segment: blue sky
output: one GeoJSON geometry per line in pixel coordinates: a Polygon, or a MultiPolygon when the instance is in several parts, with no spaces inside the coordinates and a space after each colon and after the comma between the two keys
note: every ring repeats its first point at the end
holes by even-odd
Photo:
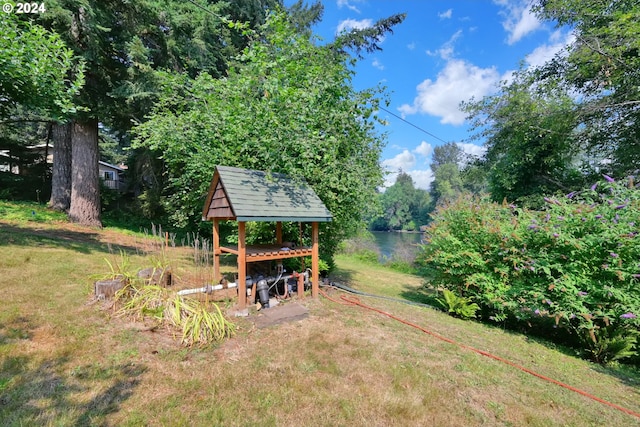
{"type": "MultiPolygon", "coordinates": [[[[527,0],[323,0],[324,15],[321,23],[314,27],[314,32],[326,41],[332,41],[339,31],[370,26],[378,20],[399,13],[407,13],[405,21],[394,28],[393,34],[388,34],[381,43],[382,51],[368,54],[357,64],[354,85],[356,89],[370,88],[380,84],[386,86],[390,101],[389,111],[435,136],[427,134],[383,111],[381,115],[389,123],[382,130],[388,133],[388,143],[380,160],[388,171],[387,186],[395,181],[395,173],[400,167],[412,176],[417,187],[427,189],[433,178],[429,165],[434,147],[444,144],[441,140],[456,142],[468,153],[482,154],[481,142],[468,142],[471,134],[463,112],[459,108],[459,102],[495,93],[499,81],[507,79],[523,63],[525,67],[534,67],[543,63],[572,41],[572,34],[566,29],[559,30],[551,23],[538,21],[531,11],[527,0]]],[[[286,0],[284,4],[289,5],[294,1],[286,0]]]]}

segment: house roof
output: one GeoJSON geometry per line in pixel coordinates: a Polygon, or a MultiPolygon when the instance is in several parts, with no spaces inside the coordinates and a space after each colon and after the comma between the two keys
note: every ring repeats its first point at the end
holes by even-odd
{"type": "Polygon", "coordinates": [[[125,170],[125,169],[119,166],[114,165],[103,161],[98,161],[99,165],[121,172],[124,172],[125,170]]]}
{"type": "Polygon", "coordinates": [[[326,222],[331,221],[332,215],[313,190],[304,182],[295,181],[286,175],[275,173],[268,174],[262,171],[252,170],[223,166],[216,166],[202,213],[203,220],[216,219],[234,219],[238,221],[284,221],[307,222],[326,222]]]}

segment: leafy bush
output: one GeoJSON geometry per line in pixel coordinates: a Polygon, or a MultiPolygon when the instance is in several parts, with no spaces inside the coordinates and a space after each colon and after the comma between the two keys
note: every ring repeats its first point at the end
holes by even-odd
{"type": "Polygon", "coordinates": [[[537,212],[505,204],[496,204],[482,198],[465,196],[439,209],[427,231],[427,240],[416,260],[421,272],[433,285],[451,290],[461,297],[469,297],[479,304],[486,318],[496,321],[520,322],[531,326],[534,331],[548,335],[556,335],[560,329],[565,331],[563,339],[576,340],[590,358],[601,363],[636,354],[635,340],[640,324],[640,248],[639,230],[640,192],[631,179],[627,185],[605,176],[605,180],[588,189],[561,197],[545,198],[546,208],[537,212]]]}

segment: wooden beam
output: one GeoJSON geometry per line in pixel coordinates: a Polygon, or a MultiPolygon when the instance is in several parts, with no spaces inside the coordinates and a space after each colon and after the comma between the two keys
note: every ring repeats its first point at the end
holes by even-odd
{"type": "Polygon", "coordinates": [[[236,248],[230,247],[220,246],[220,253],[229,253],[237,255],[238,254],[238,250],[236,246],[236,248]]]}
{"type": "Polygon", "coordinates": [[[238,269],[238,305],[241,310],[246,308],[247,297],[246,286],[246,246],[245,223],[238,221],[238,253],[237,257],[238,269]]]}
{"type": "Polygon", "coordinates": [[[281,245],[282,243],[282,223],[283,222],[279,221],[276,224],[276,241],[278,245],[281,245]]]}
{"type": "Polygon", "coordinates": [[[297,294],[299,298],[304,298],[304,276],[301,272],[298,277],[298,285],[297,294]]]}
{"type": "Polygon", "coordinates": [[[312,225],[312,285],[312,297],[315,298],[318,296],[319,288],[319,222],[313,222],[312,225]]]}
{"type": "Polygon", "coordinates": [[[214,272],[214,283],[221,279],[220,274],[220,256],[221,250],[220,252],[219,231],[219,220],[214,218],[213,223],[213,234],[212,238],[213,242],[214,272]]]}

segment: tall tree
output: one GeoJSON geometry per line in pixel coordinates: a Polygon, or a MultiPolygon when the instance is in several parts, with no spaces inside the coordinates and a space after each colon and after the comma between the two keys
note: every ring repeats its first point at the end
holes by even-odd
{"type": "Polygon", "coordinates": [[[430,190],[432,209],[438,204],[447,202],[452,200],[464,191],[463,182],[460,171],[465,161],[465,155],[461,148],[454,142],[449,142],[443,145],[435,147],[432,157],[431,169],[434,174],[434,180],[431,184],[430,190]]]}
{"type": "MultiPolygon", "coordinates": [[[[75,111],[74,98],[78,93],[84,82],[83,66],[82,62],[75,60],[72,50],[68,48],[59,36],[34,23],[19,20],[15,14],[9,14],[0,19],[0,126],[4,124],[3,135],[7,136],[13,133],[7,129],[7,125],[27,124],[31,121],[51,121],[62,120],[67,115],[75,111]]],[[[70,186],[66,192],[59,197],[60,202],[52,206],[63,210],[69,206],[70,186]]],[[[54,170],[54,175],[57,179],[63,173],[65,180],[70,170],[70,163],[68,168],[54,170]]],[[[53,139],[60,137],[57,126],[53,124],[54,131],[53,139]]],[[[23,144],[27,141],[13,141],[14,144],[23,144]]],[[[58,156],[63,158],[64,152],[58,156]]],[[[64,148],[63,144],[57,146],[64,148]]]]}
{"type": "Polygon", "coordinates": [[[71,198],[72,172],[71,168],[72,144],[71,146],[73,125],[70,121],[66,123],[52,125],[52,140],[54,141],[52,153],[55,160],[53,164],[52,173],[52,181],[51,196],[49,202],[49,206],[54,209],[67,213],[71,205],[71,198]]]}
{"type": "Polygon", "coordinates": [[[434,173],[434,180],[431,185],[431,195],[434,205],[434,206],[441,203],[446,203],[451,201],[464,192],[463,182],[458,164],[453,163],[445,163],[437,167],[434,173]]]}
{"type": "MultiPolygon", "coordinates": [[[[229,59],[245,46],[248,40],[241,30],[229,28],[228,21],[238,19],[249,22],[249,26],[263,22],[268,8],[281,2],[274,0],[245,0],[233,2],[213,1],[200,3],[163,0],[143,0],[132,2],[121,0],[109,0],[97,2],[82,0],[51,0],[47,5],[47,13],[41,15],[41,23],[60,34],[77,55],[85,59],[87,65],[86,80],[79,102],[83,110],[73,118],[72,152],[82,153],[82,159],[96,158],[98,147],[97,122],[105,123],[112,128],[122,131],[129,129],[133,120],[142,120],[157,97],[157,83],[153,73],[153,69],[167,69],[195,76],[204,70],[219,77],[226,72],[229,59]]],[[[75,185],[76,191],[71,191],[70,218],[75,221],[95,225],[100,215],[98,185],[97,164],[72,160],[73,177],[83,176],[85,192],[75,185]]],[[[57,181],[53,185],[60,186],[65,184],[57,181]]]]}
{"type": "Polygon", "coordinates": [[[560,80],[578,101],[575,110],[580,120],[580,130],[577,141],[585,151],[591,163],[601,158],[606,161],[595,163],[599,169],[620,176],[634,172],[640,165],[640,94],[640,43],[640,3],[635,0],[593,1],[585,2],[577,0],[539,0],[536,9],[541,18],[554,21],[560,26],[574,27],[575,40],[564,53],[558,56],[535,74],[539,85],[550,81],[560,80]]]}
{"type": "Polygon", "coordinates": [[[577,171],[574,162],[578,153],[575,141],[577,123],[573,100],[557,85],[535,85],[528,73],[519,73],[513,81],[504,85],[499,93],[475,103],[466,104],[465,108],[473,120],[473,125],[477,132],[472,138],[484,138],[487,149],[485,166],[488,172],[489,190],[494,200],[501,201],[505,198],[531,206],[539,206],[543,195],[561,191],[568,192],[575,188],[577,171]]]}
{"type": "Polygon", "coordinates": [[[445,144],[435,147],[432,155],[431,170],[435,173],[440,166],[446,164],[452,164],[459,165],[463,162],[464,154],[463,152],[457,144],[453,142],[449,142],[445,144]]]}
{"type": "Polygon", "coordinates": [[[97,165],[99,160],[97,134],[98,136],[98,121],[92,120],[76,121],[73,125],[71,136],[72,143],[71,158],[72,156],[70,205],[69,212],[69,220],[91,226],[101,226],[99,209],[96,210],[96,203],[99,207],[99,179],[97,167],[89,167],[85,165],[97,165]]]}
{"type": "MultiPolygon", "coordinates": [[[[87,65],[86,80],[79,102],[83,110],[67,124],[58,125],[68,129],[56,129],[53,134],[61,139],[54,141],[54,146],[63,146],[56,151],[63,149],[68,145],[65,139],[70,135],[70,143],[71,153],[58,153],[53,162],[62,164],[54,166],[54,171],[61,172],[53,174],[52,195],[50,205],[64,208],[67,204],[65,198],[69,193],[69,211],[71,220],[92,226],[100,225],[100,208],[98,166],[98,118],[108,119],[111,113],[119,110],[111,94],[114,89],[114,84],[126,79],[127,64],[129,59],[126,55],[125,44],[134,36],[139,28],[131,24],[137,20],[135,6],[121,2],[109,1],[97,3],[79,0],[53,1],[47,4],[48,11],[42,18],[43,24],[60,34],[77,55],[85,59],[87,65]],[[71,180],[68,180],[67,170],[71,171],[71,180]],[[75,160],[74,153],[79,157],[75,160]],[[73,181],[81,178],[80,182],[73,181]]],[[[127,109],[120,105],[120,111],[127,109]]]]}
{"type": "Polygon", "coordinates": [[[322,250],[326,257],[330,257],[341,239],[356,230],[375,195],[375,189],[383,180],[378,158],[385,140],[375,130],[377,105],[381,102],[379,89],[355,91],[350,83],[353,76],[350,56],[325,46],[317,46],[307,33],[301,35],[282,13],[270,15],[267,23],[239,59],[238,65],[229,70],[227,78],[216,80],[204,72],[193,80],[185,76],[164,75],[166,84],[163,96],[148,120],[137,128],[138,145],[162,152],[170,182],[165,201],[174,213],[173,220],[181,224],[199,224],[201,206],[214,165],[223,164],[284,173],[306,180],[315,190],[334,215],[334,221],[323,228],[322,250]]]}
{"type": "Polygon", "coordinates": [[[506,198],[534,206],[539,205],[544,194],[559,191],[567,192],[580,187],[590,174],[605,172],[618,177],[635,173],[640,165],[640,70],[640,3],[634,0],[595,1],[563,0],[538,0],[534,9],[542,19],[552,21],[559,27],[571,27],[575,40],[546,64],[534,69],[521,69],[512,82],[503,85],[499,94],[466,105],[477,132],[473,138],[486,139],[489,188],[493,198],[499,200],[506,198]]]}
{"type": "Polygon", "coordinates": [[[385,190],[381,197],[384,217],[388,226],[390,229],[399,230],[407,228],[415,228],[415,224],[412,220],[417,207],[416,190],[411,176],[404,172],[400,171],[394,184],[385,190]]]}

